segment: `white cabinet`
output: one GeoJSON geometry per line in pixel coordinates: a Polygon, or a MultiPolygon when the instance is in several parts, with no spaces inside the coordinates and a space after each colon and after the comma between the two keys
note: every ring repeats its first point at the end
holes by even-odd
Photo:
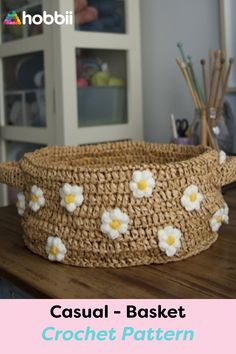
{"type": "MultiPolygon", "coordinates": [[[[0,77],[1,160],[19,159],[26,152],[45,145],[60,144],[73,145],[127,139],[142,139],[143,132],[142,111],[141,62],[140,43],[140,23],[139,0],[88,0],[89,12],[87,7],[81,7],[79,0],[62,0],[35,1],[31,0],[1,0],[1,12],[0,77]],[[59,14],[73,13],[73,25],[8,25],[3,22],[7,16],[7,21],[14,20],[17,14],[21,20],[23,11],[33,16],[46,12],[53,15],[56,10],[59,14]]],[[[1,204],[6,204],[9,198],[9,191],[5,188],[2,192],[1,204]]]]}

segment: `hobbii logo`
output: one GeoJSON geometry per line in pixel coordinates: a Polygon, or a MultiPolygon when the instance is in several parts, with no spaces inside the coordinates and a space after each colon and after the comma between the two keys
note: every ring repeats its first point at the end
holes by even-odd
{"type": "Polygon", "coordinates": [[[22,13],[22,24],[25,24],[32,25],[30,24],[39,25],[43,23],[46,25],[50,25],[54,24],[61,25],[67,24],[65,25],[73,25],[73,18],[72,11],[66,11],[65,15],[59,14],[57,10],[56,12],[55,10],[54,15],[49,14],[45,11],[43,11],[43,15],[36,14],[32,16],[33,15],[27,14],[24,10],[22,13]]]}
{"type": "Polygon", "coordinates": [[[20,19],[15,11],[13,11],[9,13],[8,14],[4,22],[5,25],[37,25],[41,25],[42,23],[46,25],[51,25],[55,23],[55,24],[60,25],[73,25],[73,15],[72,11],[66,11],[64,15],[58,13],[58,11],[54,11],[54,14],[49,14],[45,11],[44,10],[42,15],[38,14],[32,15],[29,14],[24,11],[22,13],[22,19],[17,22],[17,18],[20,19]]]}

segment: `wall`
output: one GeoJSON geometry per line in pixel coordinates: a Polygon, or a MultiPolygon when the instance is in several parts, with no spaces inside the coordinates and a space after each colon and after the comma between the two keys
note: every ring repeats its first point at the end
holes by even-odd
{"type": "Polygon", "coordinates": [[[219,11],[218,0],[140,0],[141,4],[143,67],[144,120],[145,138],[148,140],[168,143],[171,135],[169,117],[172,112],[178,117],[183,117],[192,118],[194,114],[194,107],[183,78],[177,65],[175,59],[179,54],[176,44],[178,42],[182,42],[188,54],[192,55],[195,61],[196,69],[198,66],[200,74],[200,59],[207,56],[209,48],[215,49],[219,48],[219,40],[220,36],[219,29],[219,11]]]}

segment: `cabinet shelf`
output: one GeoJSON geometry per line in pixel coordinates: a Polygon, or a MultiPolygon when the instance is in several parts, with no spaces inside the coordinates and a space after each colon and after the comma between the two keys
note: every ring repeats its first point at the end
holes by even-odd
{"type": "Polygon", "coordinates": [[[23,127],[5,126],[1,127],[1,139],[3,139],[6,141],[11,141],[22,142],[42,144],[48,145],[51,139],[50,132],[48,132],[47,128],[23,127]]]}
{"type": "Polygon", "coordinates": [[[6,42],[0,44],[0,48],[1,58],[19,55],[36,52],[39,51],[44,51],[46,48],[45,37],[44,33],[36,36],[24,38],[17,40],[6,42]]]}
{"type": "Polygon", "coordinates": [[[122,50],[129,50],[132,42],[132,40],[129,34],[120,34],[106,33],[84,32],[80,32],[77,31],[73,32],[71,40],[74,42],[75,46],[78,46],[82,48],[97,48],[101,49],[122,50]]]}

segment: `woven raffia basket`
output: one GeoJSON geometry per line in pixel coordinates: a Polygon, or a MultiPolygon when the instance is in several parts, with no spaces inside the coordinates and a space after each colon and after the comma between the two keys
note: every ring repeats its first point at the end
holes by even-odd
{"type": "Polygon", "coordinates": [[[142,142],[121,142],[79,147],[49,147],[26,154],[21,161],[0,164],[0,182],[19,188],[23,191],[18,196],[18,211],[22,216],[22,224],[25,244],[33,252],[52,261],[57,261],[67,264],[88,267],[120,267],[183,260],[208,248],[218,237],[217,232],[222,223],[228,221],[228,210],[220,190],[222,186],[236,180],[236,159],[202,146],[195,147],[171,145],[161,145],[142,142]]]}

